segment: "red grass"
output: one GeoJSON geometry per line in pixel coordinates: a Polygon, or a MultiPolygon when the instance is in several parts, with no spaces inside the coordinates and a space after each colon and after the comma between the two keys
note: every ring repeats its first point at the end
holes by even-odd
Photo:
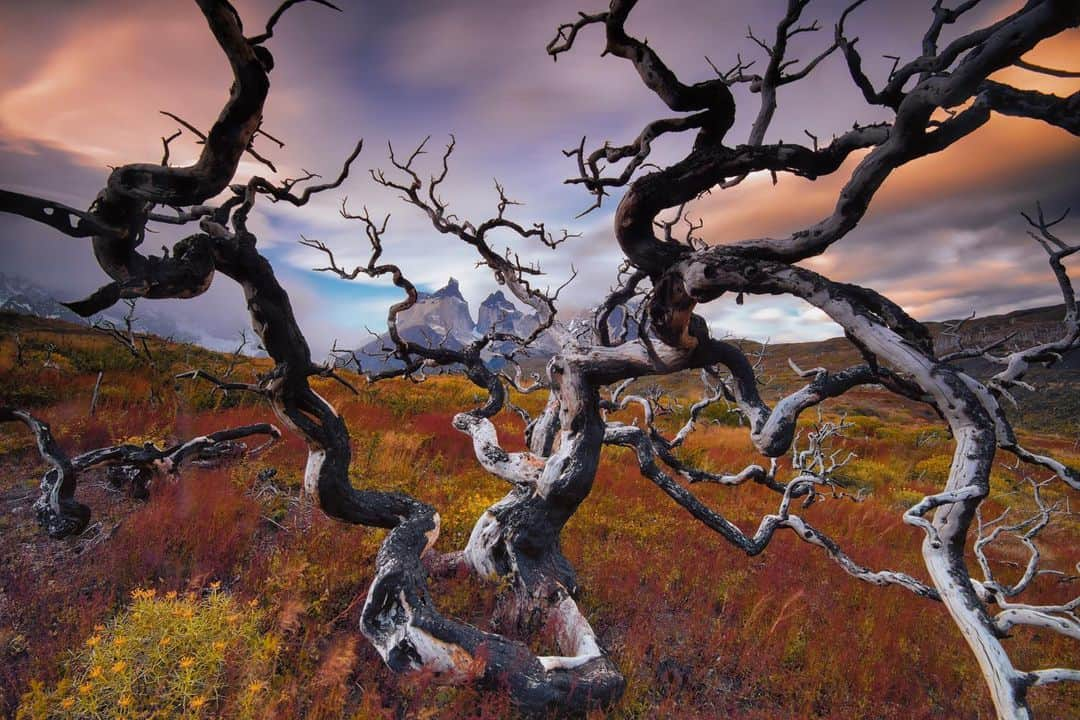
{"type": "Polygon", "coordinates": [[[455,413],[425,413],[408,419],[413,432],[432,437],[431,445],[447,461],[447,469],[451,472],[458,471],[469,465],[476,465],[471,438],[453,427],[452,420],[455,413]]]}
{"type": "Polygon", "coordinates": [[[106,546],[101,560],[106,575],[122,585],[159,584],[166,588],[200,587],[208,581],[231,579],[233,568],[250,546],[259,517],[259,505],[234,485],[225,471],[187,472],[179,481],[157,480],[152,488],[150,501],[129,516],[106,546]]]}
{"type": "MultiPolygon", "coordinates": [[[[991,717],[987,694],[974,662],[943,608],[896,588],[876,588],[850,578],[821,551],[782,531],[761,557],[746,557],[692,519],[642,476],[626,454],[607,450],[592,493],[563,533],[563,549],[579,572],[580,604],[629,682],[619,707],[591,717],[763,720],[781,717],[913,719],[991,717]]],[[[181,590],[221,579],[227,590],[264,606],[283,645],[265,712],[273,717],[502,718],[510,712],[504,695],[449,689],[392,674],[356,628],[383,531],[336,523],[297,499],[296,485],[274,481],[286,494],[273,501],[252,496],[256,468],[272,466],[291,481],[302,473],[307,447],[283,426],[284,439],[257,460],[216,471],[188,469],[177,483],[157,481],[146,504],[106,495],[88,481],[80,491],[106,530],[120,523],[110,539],[75,557],[72,544],[48,542],[28,526],[0,530],[0,583],[12,618],[0,625],[0,714],[9,713],[31,678],[54,682],[67,652],[119,608],[137,585],[181,590]],[[8,625],[27,637],[28,652],[4,659],[8,625]],[[278,510],[280,527],[260,520],[278,510]]],[[[394,383],[363,389],[358,397],[329,382],[319,390],[336,403],[354,433],[354,482],[404,489],[437,506],[445,521],[439,549],[457,549],[470,528],[475,508],[505,492],[504,484],[479,472],[470,439],[450,425],[457,408],[448,399],[427,404],[425,413],[401,413],[423,389],[394,383]],[[391,468],[367,460],[361,452],[390,431],[427,438],[391,468]]],[[[261,404],[194,413],[183,396],[167,407],[148,408],[142,396],[112,400],[92,419],[84,417],[89,387],[84,374],[66,399],[40,411],[70,451],[109,445],[126,436],[151,434],[170,441],[237,425],[278,420],[261,404]]],[[[827,500],[806,513],[807,520],[839,541],[861,565],[899,569],[923,578],[919,531],[901,523],[892,487],[883,487],[863,504],[827,500]]],[[[914,477],[917,463],[951,452],[949,441],[917,448],[873,435],[870,422],[845,444],[865,459],[881,462],[911,490],[932,491],[932,483],[914,477]]],[[[736,488],[698,484],[693,492],[749,533],[776,505],[776,495],[752,483],[736,488]]],[[[761,458],[752,453],[745,430],[705,424],[681,452],[696,453],[716,471],[735,471],[761,458]]],[[[430,589],[444,612],[486,628],[496,594],[467,577],[438,580],[430,589]]],[[[1021,668],[1069,663],[1068,642],[1019,632],[1009,646],[1021,668]]],[[[1080,698],[1067,690],[1033,692],[1033,702],[1045,718],[1077,716],[1080,698]]],[[[917,424],[900,405],[873,392],[852,397],[884,414],[882,429],[899,432],[917,424]]],[[[1075,527],[1047,531],[1047,562],[1064,562],[1075,543],[1075,527]]],[[[504,448],[522,450],[520,418],[506,414],[495,420],[504,448]]],[[[1045,577],[1035,589],[1034,599],[1063,599],[1076,588],[1045,577]]],[[[443,398],[464,397],[472,390],[462,379],[432,379],[443,398]]],[[[0,490],[21,487],[27,454],[13,454],[4,470],[15,467],[18,477],[0,490]]],[[[1064,441],[1045,438],[1039,446],[1074,452],[1064,441]]]]}

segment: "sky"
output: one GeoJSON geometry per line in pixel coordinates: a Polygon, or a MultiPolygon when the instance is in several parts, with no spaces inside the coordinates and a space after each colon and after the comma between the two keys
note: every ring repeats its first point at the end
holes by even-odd
{"type": "MultiPolygon", "coordinates": [[[[624,60],[602,56],[602,29],[596,25],[581,32],[574,50],[553,62],[543,50],[558,24],[604,8],[604,0],[403,0],[367,2],[339,0],[343,14],[306,2],[287,12],[268,44],[276,59],[263,128],[287,143],[283,150],[261,139],[256,147],[275,161],[281,180],[307,169],[332,178],[358,138],[365,143],[350,180],[301,209],[260,203],[250,224],[288,292],[314,351],[367,341],[367,331],[385,329],[386,308],[401,297],[387,280],[347,281],[310,271],[324,259],[296,242],[303,236],[326,242],[343,264],[367,261],[363,228],[337,214],[345,196],[351,209],[391,215],[384,259],[398,263],[422,289],[433,290],[455,276],[473,310],[496,285],[463,242],[434,232],[422,214],[367,178],[368,168],[388,168],[387,143],[406,153],[430,134],[429,173],[452,132],[458,141],[443,195],[456,215],[479,222],[495,213],[495,178],[524,206],[511,208],[511,218],[581,234],[553,251],[534,242],[496,237],[523,257],[541,263],[554,289],[576,269],[579,277],[560,295],[564,311],[594,306],[614,281],[621,256],[610,227],[619,192],[600,209],[577,219],[592,200],[580,187],[562,183],[576,168],[561,152],[588,137],[587,147],[628,142],[651,120],[671,115],[624,60]]],[[[227,96],[230,73],[193,1],[40,0],[0,4],[0,186],[86,208],[103,185],[111,165],[160,161],[161,138],[179,127],[158,111],[172,111],[198,127],[209,128],[227,96]]],[[[1034,121],[995,116],[989,124],[943,153],[913,162],[892,175],[858,228],[807,266],[836,280],[871,285],[923,320],[989,313],[1061,302],[1042,251],[1026,235],[1020,212],[1041,201],[1050,213],[1080,204],[1080,141],[1065,132],[1034,121]]],[[[715,76],[704,57],[726,69],[740,56],[765,63],[746,31],[770,37],[786,3],[782,0],[642,0],[629,23],[688,84],[715,76]]],[[[755,175],[734,189],[713,193],[690,206],[689,216],[705,223],[699,234],[710,244],[789,233],[828,215],[858,156],[833,175],[815,182],[755,175]]],[[[96,265],[88,244],[19,218],[0,214],[0,270],[25,276],[66,299],[79,298],[109,280],[96,265]]],[[[888,118],[866,104],[849,79],[840,56],[830,57],[804,81],[781,87],[777,116],[765,141],[809,141],[804,130],[826,140],[853,125],[888,118]]],[[[742,306],[723,298],[700,309],[716,333],[781,342],[824,338],[840,332],[822,313],[794,299],[751,298],[742,306]]],[[[891,63],[884,55],[915,57],[930,16],[930,3],[870,0],[850,20],[871,77],[881,84],[891,63]]],[[[240,291],[220,275],[205,296],[185,301],[149,301],[208,344],[227,345],[248,320],[240,291]]],[[[820,21],[823,31],[799,35],[789,56],[806,59],[826,47],[844,2],[817,0],[803,14],[820,21]]],[[[1052,38],[1026,57],[1032,62],[1066,67],[1080,55],[1080,30],[1052,38]]],[[[1078,83],[1010,68],[994,77],[1017,86],[1068,95],[1078,83]]],[[[759,99],[739,86],[737,118],[727,144],[744,141],[759,99]]],[[[258,33],[278,0],[236,1],[249,35],[258,33]]],[[[964,26],[948,29],[944,38],[999,17],[1018,3],[987,0],[964,26]]],[[[687,152],[692,136],[666,138],[654,145],[653,162],[672,163],[687,152]]],[[[173,165],[193,161],[199,150],[188,133],[173,143],[173,165]]],[[[175,229],[165,228],[146,240],[146,250],[179,238],[175,229]]],[[[237,172],[240,180],[270,171],[246,158],[237,172]]],[[[1080,222],[1069,219],[1061,233],[1076,238],[1080,222]]]]}

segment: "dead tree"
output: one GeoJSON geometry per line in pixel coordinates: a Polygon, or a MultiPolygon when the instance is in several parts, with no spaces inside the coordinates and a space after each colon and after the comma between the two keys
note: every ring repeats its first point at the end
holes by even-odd
{"type": "MultiPolygon", "coordinates": [[[[859,384],[878,384],[904,396],[931,405],[948,423],[956,442],[954,461],[943,492],[925,499],[905,513],[905,520],[927,530],[922,552],[935,589],[923,594],[943,600],[968,642],[988,682],[995,707],[1001,718],[1028,718],[1027,691],[1033,685],[1078,678],[1076,671],[1025,671],[1014,668],[1001,641],[1004,634],[992,611],[995,595],[977,592],[963,555],[964,546],[981,501],[989,493],[989,471],[999,448],[1049,469],[1073,489],[1080,487],[1080,473],[1051,459],[1032,454],[1020,446],[999,403],[1034,363],[1052,363],[1080,341],[1074,293],[1061,261],[1076,250],[1054,236],[1042,214],[1033,223],[1061,287],[1067,309],[1061,340],[994,358],[1004,369],[984,384],[950,364],[959,357],[937,357],[928,331],[893,302],[870,289],[834,282],[795,263],[822,253],[857,227],[876,193],[894,170],[917,158],[942,151],[990,121],[993,113],[1033,118],[1080,135],[1079,95],[1064,98],[1015,88],[987,79],[993,72],[1015,65],[1036,72],[1066,73],[1029,64],[1022,57],[1042,40],[1080,24],[1080,7],[1068,2],[1029,2],[1011,15],[972,30],[939,48],[941,32],[981,3],[970,0],[950,9],[935,1],[920,57],[898,64],[879,88],[864,71],[856,40],[845,32],[845,22],[864,2],[854,2],[839,17],[832,40],[817,57],[802,65],[786,56],[788,43],[795,34],[816,30],[817,23],[800,24],[807,0],[791,0],[771,43],[752,36],[767,54],[764,72],[751,74],[743,59],[711,80],[685,85],[650,46],[625,30],[635,0],[613,0],[608,11],[586,15],[560,27],[547,49],[554,58],[572,48],[582,30],[596,24],[605,30],[605,53],[631,61],[643,81],[678,116],[649,123],[631,144],[586,151],[584,142],[567,154],[577,161],[578,175],[570,180],[590,191],[598,208],[610,188],[626,188],[615,214],[615,236],[631,265],[647,275],[653,286],[648,309],[653,335],[678,358],[663,368],[719,364],[732,374],[728,393],[750,420],[752,441],[765,456],[776,457],[790,449],[800,412],[859,384]],[[751,365],[736,347],[710,338],[694,307],[726,293],[796,296],[822,310],[841,327],[867,360],[863,365],[836,372],[820,369],[808,372],[809,384],[768,409],[757,395],[751,365]],[[657,236],[654,227],[659,213],[695,200],[703,193],[736,184],[753,172],[787,173],[813,179],[836,172],[846,158],[860,149],[865,151],[838,197],[833,212],[817,223],[780,238],[749,238],[727,245],[702,248],[657,236]],[[892,121],[849,129],[824,147],[762,141],[777,108],[778,89],[805,76],[837,50],[867,103],[889,110],[892,121]],[[663,134],[696,132],[692,148],[682,161],[644,174],[652,140],[663,134]],[[745,82],[762,100],[745,144],[725,142],[736,112],[731,85],[745,82]]],[[[672,497],[746,553],[760,552],[776,525],[791,527],[811,542],[814,536],[783,509],[750,538],[673,488],[672,497]]],[[[645,474],[656,475],[645,445],[638,451],[645,474]]],[[[1057,626],[1068,635],[1075,631],[1075,618],[1057,626]]]]}
{"type": "Polygon", "coordinates": [[[244,454],[248,449],[241,439],[256,435],[266,435],[270,440],[249,451],[253,456],[280,437],[280,432],[273,424],[261,423],[222,430],[159,448],[150,442],[141,445],[123,444],[96,449],[70,457],[62,449],[53,436],[49,425],[25,410],[0,405],[0,423],[21,422],[33,433],[40,456],[52,467],[42,476],[40,496],[33,506],[38,521],[50,536],[60,538],[80,533],[89,524],[91,509],[75,499],[79,473],[97,466],[106,466],[108,480],[117,490],[126,484],[131,495],[138,498],[146,498],[150,481],[156,476],[175,477],[184,463],[207,464],[244,454]]]}
{"type": "MultiPolygon", "coordinates": [[[[171,380],[161,364],[159,355],[150,347],[154,340],[153,336],[137,329],[136,305],[137,298],[122,300],[128,309],[118,323],[106,318],[98,318],[90,324],[90,328],[108,338],[121,347],[137,362],[150,372],[151,378],[148,400],[151,405],[158,405],[164,400],[165,390],[171,380]]],[[[101,381],[105,371],[101,370],[99,374],[91,404],[91,416],[95,408],[101,381]]],[[[165,343],[171,342],[171,337],[164,339],[165,343]]]]}
{"type": "Polygon", "coordinates": [[[157,370],[157,359],[150,347],[152,336],[147,333],[136,330],[136,298],[123,300],[128,309],[122,318],[119,325],[111,320],[103,318],[94,321],[91,325],[92,329],[108,337],[122,347],[135,359],[157,370]]]}
{"type": "MultiPolygon", "coordinates": [[[[604,52],[632,63],[642,80],[677,116],[650,122],[630,145],[569,150],[579,173],[569,181],[584,186],[598,208],[611,188],[623,188],[613,233],[628,262],[619,286],[602,304],[591,332],[566,334],[561,352],[549,363],[546,408],[527,427],[527,452],[504,452],[489,418],[503,407],[510,377],[495,374],[481,356],[494,339],[526,347],[534,338],[487,336],[460,350],[405,341],[396,330],[396,315],[417,300],[415,288],[398,266],[380,262],[386,222],[357,214],[373,251],[367,265],[346,270],[319,241],[305,241],[331,259],[326,269],[343,276],[388,276],[407,296],[389,314],[390,351],[403,367],[371,378],[397,375],[420,381],[431,368],[457,364],[489,396],[484,406],[456,416],[454,426],[471,435],[480,465],[510,484],[508,495],[481,515],[463,552],[441,556],[432,550],[441,524],[435,509],[404,494],[354,488],[349,482],[350,440],[343,418],[308,384],[312,376],[334,376],[332,367],[314,363],[287,296],[246,223],[256,201],[306,204],[313,194],[341,186],[361,147],[357,145],[334,182],[312,185],[313,175],[276,182],[257,176],[240,183],[233,179],[240,156],[254,151],[274,60],[265,45],[291,0],[286,1],[257,36],[245,36],[237,13],[225,0],[196,0],[233,72],[233,89],[195,164],[177,169],[163,163],[119,166],[87,212],[18,193],[0,191],[0,209],[45,223],[72,237],[90,237],[97,260],[114,281],[71,308],[87,316],[129,298],[193,297],[204,291],[217,271],[242,285],[256,334],[276,366],[255,384],[216,380],[223,388],[258,393],[310,447],[304,483],[326,513],[345,522],[387,528],[360,627],[394,671],[426,673],[443,682],[506,688],[523,711],[573,713],[617,701],[625,683],[577,606],[575,572],[559,548],[562,528],[591,490],[604,443],[633,447],[643,474],[700,523],[746,554],[762,553],[778,530],[790,530],[858,578],[944,602],[978,658],[1000,718],[1028,718],[1026,692],[1034,685],[1078,678],[1073,670],[1022,671],[1013,666],[1001,641],[1010,624],[1026,623],[1074,632],[1073,604],[1056,609],[993,612],[1012,591],[993,577],[975,583],[962,552],[989,486],[989,470],[999,448],[1053,472],[1073,488],[1080,485],[1077,471],[1019,447],[1000,403],[1034,363],[1048,363],[1078,344],[1076,302],[1061,261],[1075,249],[1053,237],[1049,221],[1036,224],[1069,307],[1062,341],[1001,356],[1002,372],[983,383],[936,354],[928,331],[893,302],[870,289],[835,282],[796,264],[825,250],[854,230],[892,171],[919,157],[941,152],[1000,113],[1034,118],[1080,134],[1076,100],[1012,88],[987,77],[1013,64],[1037,72],[1063,72],[1031,65],[1022,57],[1042,41],[1080,23],[1080,6],[1067,0],[1039,0],[939,47],[940,33],[980,3],[969,0],[952,10],[935,1],[920,56],[897,66],[879,87],[864,73],[857,43],[843,28],[859,0],[839,17],[831,43],[802,67],[786,56],[790,38],[818,27],[801,21],[808,0],[791,0],[771,42],[755,38],[768,57],[760,75],[743,61],[712,79],[687,85],[664,63],[656,49],[626,31],[635,0],[613,0],[609,9],[561,26],[547,51],[557,58],[594,24],[605,30],[604,52]],[[946,486],[907,511],[905,519],[927,531],[922,551],[933,585],[898,572],[865,568],[791,507],[795,498],[816,499],[836,462],[823,448],[794,449],[800,414],[857,386],[873,384],[934,408],[949,425],[957,446],[946,486]],[[725,293],[793,295],[821,309],[843,328],[866,361],[842,370],[797,370],[807,384],[769,407],[759,395],[753,362],[735,345],[712,337],[694,308],[725,293]],[[683,210],[704,193],[733,186],[757,171],[814,179],[834,173],[855,152],[864,152],[828,218],[781,238],[750,238],[729,245],[709,246],[696,225],[680,240],[660,213],[683,210]],[[673,451],[686,433],[667,439],[652,425],[649,398],[604,391],[632,379],[689,369],[707,369],[714,380],[708,391],[736,405],[748,421],[752,441],[770,465],[702,476],[680,464],[673,451]],[[889,110],[891,122],[854,126],[823,146],[764,142],[781,89],[839,55],[868,103],[889,110]],[[427,590],[427,573],[462,566],[505,587],[499,622],[551,630],[561,655],[539,658],[524,643],[443,617],[427,590]],[[779,505],[750,535],[700,500],[664,467],[682,478],[725,483],[759,482],[776,491],[779,505]],[[743,83],[762,98],[749,138],[740,145],[728,138],[736,110],[731,85],[743,83]],[[149,222],[199,226],[161,257],[139,250],[149,222]],[[650,143],[661,135],[694,132],[694,140],[684,159],[661,169],[649,163],[650,143]],[[647,285],[636,339],[610,331],[606,319],[647,285]],[[606,413],[630,402],[645,406],[645,425],[609,422],[606,413]],[[792,451],[801,461],[792,478],[780,479],[773,460],[792,451]],[[209,204],[228,188],[228,199],[209,204]]],[[[405,159],[390,155],[394,171],[373,176],[428,216],[435,231],[462,240],[510,291],[551,326],[556,298],[529,283],[539,269],[492,249],[489,235],[499,230],[555,246],[563,239],[504,217],[510,202],[500,186],[495,217],[473,224],[448,213],[437,192],[447,173],[449,151],[426,184],[415,165],[419,150],[405,159]]]]}

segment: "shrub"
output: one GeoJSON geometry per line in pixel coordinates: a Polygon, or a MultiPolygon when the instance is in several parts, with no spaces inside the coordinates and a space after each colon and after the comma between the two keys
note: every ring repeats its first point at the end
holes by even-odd
{"type": "Polygon", "coordinates": [[[878,460],[863,458],[855,458],[838,473],[841,479],[851,482],[858,487],[867,487],[873,489],[887,488],[902,480],[905,474],[903,465],[895,460],[887,462],[878,460]]]}
{"type": "Polygon", "coordinates": [[[261,632],[262,613],[251,604],[244,606],[217,589],[216,583],[205,597],[170,593],[159,598],[153,590],[135,590],[131,606],[85,641],[73,658],[65,676],[52,691],[46,691],[40,683],[33,684],[16,716],[18,720],[46,720],[76,718],[198,718],[218,714],[218,700],[232,682],[241,688],[230,695],[239,699],[227,714],[231,717],[253,717],[268,688],[267,680],[279,648],[276,636],[261,632]]]}
{"type": "Polygon", "coordinates": [[[850,433],[851,437],[860,436],[874,436],[878,430],[887,424],[880,418],[880,412],[873,408],[861,407],[857,407],[855,413],[847,416],[846,422],[850,423],[853,427],[850,433]]]}
{"type": "Polygon", "coordinates": [[[938,484],[944,483],[948,477],[952,461],[951,457],[943,455],[938,455],[926,459],[919,462],[915,465],[914,470],[916,477],[931,483],[938,484]]]}
{"type": "Polygon", "coordinates": [[[906,487],[896,489],[892,493],[892,497],[898,508],[905,511],[923,500],[927,493],[914,488],[906,487]]]}
{"type": "MultiPolygon", "coordinates": [[[[711,423],[731,427],[737,427],[745,425],[746,421],[739,412],[735,411],[725,403],[713,403],[705,408],[699,415],[699,422],[706,423],[711,423]]],[[[686,418],[680,418],[684,423],[686,418]]]]}

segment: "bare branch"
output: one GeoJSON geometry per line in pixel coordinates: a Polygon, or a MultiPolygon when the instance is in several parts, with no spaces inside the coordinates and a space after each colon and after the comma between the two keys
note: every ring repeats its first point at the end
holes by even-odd
{"type": "Polygon", "coordinates": [[[260,177],[252,178],[247,185],[256,192],[267,195],[275,202],[280,201],[285,201],[297,206],[304,206],[313,195],[329,190],[338,188],[347,179],[352,164],[363,148],[363,142],[361,138],[344,162],[341,170],[336,179],[328,183],[307,186],[298,196],[291,192],[294,185],[320,176],[310,173],[298,179],[286,179],[280,186],[276,186],[265,179],[260,177]]]}
{"type": "Polygon", "coordinates": [[[17,215],[48,225],[70,237],[89,237],[97,235],[112,235],[118,230],[106,224],[92,213],[81,211],[53,201],[10,191],[0,189],[0,211],[17,215]]]}
{"type": "MultiPolygon", "coordinates": [[[[300,3],[305,2],[305,0],[285,0],[271,15],[266,24],[264,33],[255,36],[248,39],[248,42],[253,45],[258,45],[264,43],[273,36],[274,28],[281,17],[289,8],[300,3]]],[[[341,13],[341,9],[327,0],[309,0],[337,11],[341,13]]]]}
{"type": "Polygon", "coordinates": [[[1076,78],[1080,77],[1080,71],[1073,71],[1051,68],[1028,62],[1021,59],[1014,62],[1015,66],[1029,71],[1061,78],[1076,78]]]}
{"type": "Polygon", "coordinates": [[[789,483],[778,513],[764,516],[754,536],[749,536],[717,512],[707,507],[691,493],[677,484],[657,467],[653,458],[652,447],[641,428],[609,425],[605,435],[605,442],[630,447],[636,451],[641,472],[694,517],[736,547],[751,556],[759,554],[768,546],[776,530],[782,528],[792,529],[803,541],[822,547],[849,575],[876,585],[898,585],[920,596],[935,600],[940,599],[936,590],[905,574],[891,571],[872,571],[852,561],[833,540],[811,526],[798,516],[790,514],[788,508],[794,492],[804,481],[789,483]]]}

